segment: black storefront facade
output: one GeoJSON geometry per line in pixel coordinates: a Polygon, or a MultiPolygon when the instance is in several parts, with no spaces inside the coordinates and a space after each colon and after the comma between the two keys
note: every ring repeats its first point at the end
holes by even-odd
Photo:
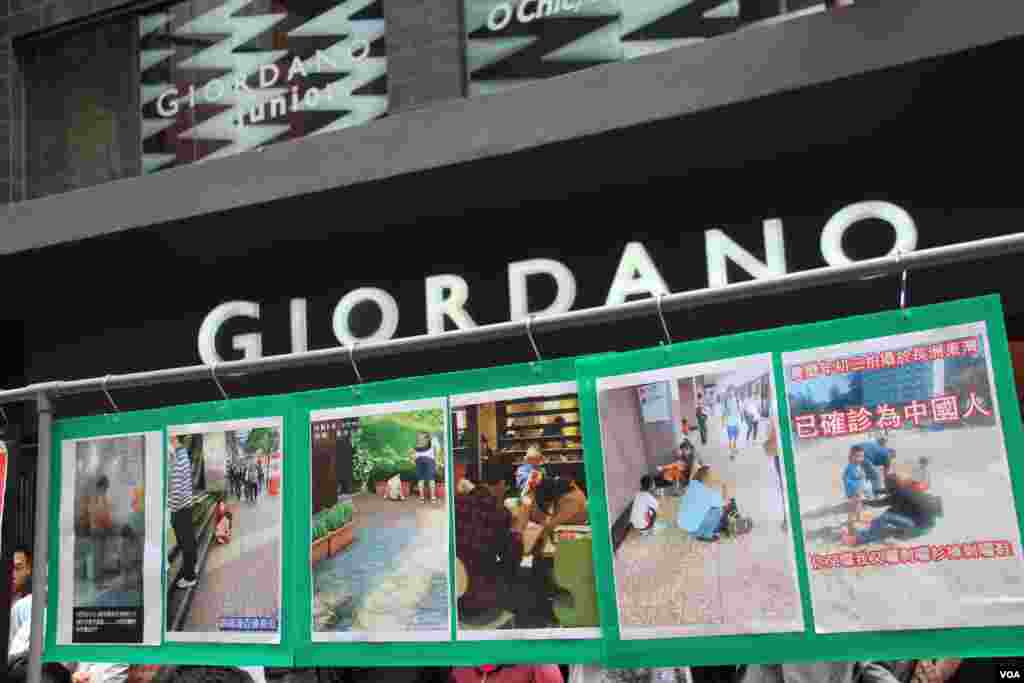
{"type": "MultiPolygon", "coordinates": [[[[574,310],[617,301],[637,265],[674,293],[775,274],[886,254],[911,233],[917,249],[1018,232],[1023,212],[1014,168],[1021,144],[1012,70],[1023,50],[1024,8],[1001,2],[868,1],[767,22],[696,44],[563,74],[480,97],[465,57],[467,15],[462,3],[385,0],[370,18],[386,20],[388,111],[359,125],[146,174],[142,165],[162,151],[142,144],[105,166],[118,174],[48,184],[56,153],[32,140],[53,137],[74,120],[26,116],[62,100],[38,92],[76,88],[74,59],[44,63],[53,46],[76,41],[85,55],[96,45],[124,49],[117,36],[79,37],[161,12],[159,3],[63,1],[41,5],[15,0],[5,24],[7,175],[0,261],[6,277],[4,387],[146,370],[336,346],[343,340],[335,319],[341,307],[348,333],[360,338],[390,326],[396,338],[456,327],[437,302],[466,286],[465,315],[479,326],[546,309],[564,292],[549,275],[525,276],[532,269],[571,274],[574,310]],[[833,240],[844,216],[853,227],[833,240]]],[[[675,341],[886,310],[897,305],[898,278],[876,279],[670,314],[667,323],[675,341]]],[[[1020,336],[1024,310],[1014,256],[910,275],[909,302],[917,305],[995,292],[1002,295],[1011,338],[1020,336]]],[[[359,371],[370,380],[529,361],[534,350],[521,338],[363,362],[359,371]]],[[[658,319],[640,319],[537,336],[545,358],[654,346],[663,336],[658,319]]],[[[30,407],[9,406],[8,435],[22,444],[6,502],[4,552],[31,539],[31,490],[35,418],[30,407]]],[[[342,364],[223,380],[231,397],[344,385],[355,379],[350,366],[342,364]]],[[[214,399],[220,394],[211,381],[116,392],[121,410],[214,399]]],[[[57,416],[93,414],[111,410],[103,395],[59,399],[57,416]]],[[[367,54],[377,56],[381,41],[371,37],[367,54]]]]}

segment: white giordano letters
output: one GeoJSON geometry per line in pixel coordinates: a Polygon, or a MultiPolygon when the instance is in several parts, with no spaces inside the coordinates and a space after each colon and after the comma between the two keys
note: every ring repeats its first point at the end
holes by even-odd
{"type": "Polygon", "coordinates": [[[343,346],[348,346],[356,342],[367,342],[382,341],[392,338],[397,331],[399,319],[398,303],[388,292],[378,288],[360,288],[348,293],[339,301],[334,311],[332,325],[335,336],[343,346]],[[359,304],[364,302],[372,302],[378,307],[381,313],[381,322],[377,330],[372,334],[362,337],[355,336],[350,329],[349,322],[350,316],[354,308],[359,304]]]}
{"type": "Polygon", "coordinates": [[[847,265],[853,263],[842,248],[842,240],[848,229],[857,222],[868,219],[877,219],[889,223],[896,233],[895,243],[888,255],[893,256],[900,252],[904,254],[914,251],[917,245],[918,234],[914,220],[904,209],[888,202],[878,201],[868,201],[854,204],[844,208],[838,212],[828,221],[821,234],[821,254],[830,266],[847,265]]]}
{"type": "MultiPolygon", "coordinates": [[[[565,264],[551,259],[533,259],[508,264],[510,321],[524,320],[531,315],[550,315],[570,311],[574,305],[578,288],[575,276],[565,264]],[[539,275],[549,275],[556,283],[556,297],[550,306],[540,311],[529,311],[529,279],[539,275]]],[[[773,278],[787,274],[783,223],[778,218],[763,222],[765,261],[760,260],[719,229],[705,231],[705,252],[709,288],[728,286],[727,262],[731,261],[756,280],[773,278]]],[[[346,294],[336,306],[332,319],[332,328],[339,343],[344,344],[382,341],[393,338],[398,329],[399,305],[390,293],[374,288],[360,288],[346,294]],[[356,339],[349,326],[349,317],[355,306],[364,301],[372,302],[380,308],[382,316],[380,327],[371,335],[356,339]]],[[[856,223],[868,219],[883,220],[893,227],[897,239],[889,255],[913,252],[917,247],[918,233],[914,220],[903,208],[887,202],[869,201],[850,205],[837,212],[826,224],[821,235],[821,254],[826,263],[833,266],[848,264],[852,261],[842,248],[843,235],[856,223]]],[[[463,277],[453,274],[429,276],[425,281],[427,334],[443,334],[446,319],[451,320],[457,329],[470,329],[478,326],[466,309],[470,294],[469,285],[463,277]]],[[[643,244],[631,241],[624,249],[606,299],[608,305],[621,303],[634,296],[668,294],[670,290],[643,244]]],[[[199,331],[198,348],[203,364],[222,363],[215,341],[227,320],[240,317],[260,321],[260,305],[254,302],[234,301],[218,305],[204,320],[199,331]]],[[[291,304],[291,325],[292,353],[309,349],[306,299],[292,299],[291,304]]],[[[261,332],[251,332],[232,336],[231,348],[247,359],[260,358],[263,353],[261,332]]]]}
{"type": "Polygon", "coordinates": [[[646,294],[656,297],[670,292],[663,278],[643,245],[638,242],[630,242],[626,247],[623,253],[606,301],[606,305],[612,305],[624,303],[630,296],[646,294]]]}
{"type": "Polygon", "coordinates": [[[524,320],[531,315],[548,315],[567,312],[572,309],[577,293],[576,279],[571,270],[561,262],[549,259],[534,259],[510,264],[508,268],[508,276],[511,314],[510,321],[524,320]],[[556,299],[546,308],[540,311],[530,311],[528,305],[528,278],[540,275],[549,275],[556,283],[556,299]]]}
{"type": "Polygon", "coordinates": [[[426,305],[428,334],[439,334],[444,332],[445,322],[445,317],[450,318],[459,329],[470,329],[478,326],[464,309],[469,297],[469,287],[467,282],[461,277],[457,275],[442,275],[426,278],[426,305]]]}
{"type": "Polygon", "coordinates": [[[766,262],[762,262],[741,246],[736,243],[721,230],[710,230],[705,232],[707,265],[709,287],[722,287],[728,284],[727,259],[732,261],[756,279],[767,279],[783,275],[787,272],[782,221],[777,219],[765,220],[763,226],[765,242],[766,262]]]}

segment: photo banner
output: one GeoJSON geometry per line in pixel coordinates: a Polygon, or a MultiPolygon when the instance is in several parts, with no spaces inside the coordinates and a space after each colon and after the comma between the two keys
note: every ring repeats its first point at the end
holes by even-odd
{"type": "Polygon", "coordinates": [[[467,666],[493,664],[598,662],[603,655],[594,570],[594,549],[588,513],[594,502],[589,460],[582,448],[574,358],[315,391],[295,397],[306,426],[302,477],[305,482],[294,531],[310,548],[298,581],[297,620],[303,625],[305,644],[296,651],[295,666],[467,666]]]}
{"type": "Polygon", "coordinates": [[[294,623],[285,618],[292,608],[292,537],[286,509],[293,485],[289,453],[294,452],[293,397],[268,396],[56,421],[53,428],[52,483],[61,494],[52,497],[50,552],[58,571],[49,573],[47,602],[57,619],[47,621],[46,661],[108,661],[143,664],[288,667],[293,663],[294,623]],[[139,608],[143,614],[142,635],[127,611],[139,608]],[[142,591],[131,591],[138,584],[140,563],[142,591]]]}
{"type": "Polygon", "coordinates": [[[821,660],[1007,656],[1015,654],[1024,635],[1024,603],[1021,599],[1020,503],[1024,498],[1021,462],[1006,456],[1020,449],[1022,432],[1001,306],[995,296],[579,360],[578,367],[584,447],[593,456],[595,488],[606,493],[602,506],[592,506],[606,663],[615,668],[821,660]]]}
{"type": "Polygon", "coordinates": [[[10,452],[5,441],[0,441],[0,528],[3,521],[8,475],[8,471],[10,466],[10,452]]]}
{"type": "Polygon", "coordinates": [[[57,613],[57,644],[119,644],[160,645],[161,629],[158,615],[161,603],[160,508],[150,502],[160,498],[163,469],[160,431],[85,439],[67,439],[62,442],[60,497],[69,504],[63,505],[59,519],[60,546],[59,581],[61,599],[57,613]]]}

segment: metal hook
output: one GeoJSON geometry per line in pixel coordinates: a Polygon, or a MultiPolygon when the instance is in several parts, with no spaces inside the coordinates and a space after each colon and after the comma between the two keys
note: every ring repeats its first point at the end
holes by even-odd
{"type": "Polygon", "coordinates": [[[363,378],[360,372],[356,363],[355,356],[355,352],[358,341],[353,341],[349,347],[349,352],[350,362],[353,370],[359,383],[362,384],[363,382],[363,378]]]}
{"type": "Polygon", "coordinates": [[[108,375],[104,377],[101,388],[109,403],[115,412],[120,412],[119,408],[109,392],[107,388],[108,383],[111,375],[108,375]]]}
{"type": "Polygon", "coordinates": [[[533,334],[532,327],[535,315],[531,315],[527,318],[526,325],[526,333],[527,335],[538,362],[542,362],[543,360],[533,334]]]}
{"type": "MultiPolygon", "coordinates": [[[[901,274],[901,283],[898,303],[901,310],[906,314],[907,286],[908,272],[905,268],[901,274]]],[[[898,249],[897,248],[896,255],[897,264],[902,263],[902,250],[898,249]]]]}
{"type": "Polygon", "coordinates": [[[665,338],[665,345],[671,345],[672,343],[671,335],[663,312],[663,299],[665,295],[662,293],[657,296],[657,310],[664,334],[665,338]]]}
{"type": "Polygon", "coordinates": [[[210,367],[211,372],[211,376],[213,380],[220,392],[224,400],[229,400],[229,396],[222,385],[217,375],[216,370],[217,366],[217,362],[213,362],[210,367]]]}
{"type": "Polygon", "coordinates": [[[5,427],[11,425],[7,414],[3,406],[0,406],[0,417],[2,417],[4,422],[3,426],[5,427]]]}

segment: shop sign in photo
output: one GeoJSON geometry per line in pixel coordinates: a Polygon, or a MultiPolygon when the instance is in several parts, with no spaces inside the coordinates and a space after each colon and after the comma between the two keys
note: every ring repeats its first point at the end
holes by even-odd
{"type": "Polygon", "coordinates": [[[792,533],[787,514],[786,478],[778,442],[778,425],[771,356],[767,354],[598,378],[597,386],[608,516],[612,541],[614,587],[622,640],[701,636],[794,632],[804,628],[792,533]]]}
{"type": "Polygon", "coordinates": [[[451,639],[451,602],[449,576],[449,464],[451,459],[445,399],[424,400],[313,411],[310,416],[312,511],[309,567],[312,573],[312,640],[316,642],[387,642],[446,641],[451,639]]]}
{"type": "Polygon", "coordinates": [[[601,634],[593,555],[593,541],[576,382],[569,382],[491,391],[452,397],[456,587],[458,609],[457,636],[459,640],[566,639],[599,638],[601,634]]]}
{"type": "Polygon", "coordinates": [[[97,644],[132,644],[159,645],[161,637],[160,526],[163,514],[160,508],[163,468],[160,432],[62,441],[59,591],[57,641],[60,645],[97,644]]]}
{"type": "Polygon", "coordinates": [[[1024,625],[1024,574],[1018,525],[986,323],[979,322],[783,354],[797,481],[816,628],[821,633],[1024,625]]]}
{"type": "Polygon", "coordinates": [[[283,485],[280,463],[284,456],[282,418],[276,417],[168,427],[166,524],[167,584],[166,636],[169,641],[215,643],[277,643],[281,642],[283,485]]]}

